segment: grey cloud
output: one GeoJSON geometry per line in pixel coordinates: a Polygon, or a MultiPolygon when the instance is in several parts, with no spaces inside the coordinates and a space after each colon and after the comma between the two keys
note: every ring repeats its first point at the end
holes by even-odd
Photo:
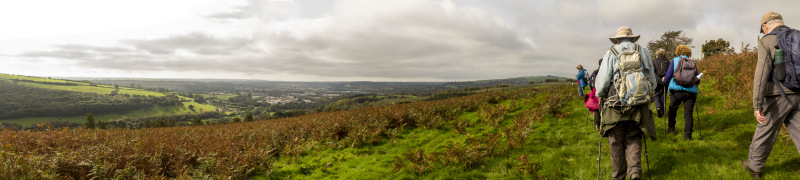
{"type": "MultiPolygon", "coordinates": [[[[513,77],[529,75],[557,75],[571,77],[576,63],[592,69],[611,44],[607,37],[613,36],[619,26],[630,26],[636,34],[643,35],[638,44],[645,44],[669,30],[683,30],[689,36],[695,38],[694,45],[699,47],[703,41],[722,37],[736,44],[756,35],[754,22],[764,13],[761,8],[752,8],[755,3],[719,1],[639,1],[617,0],[589,1],[536,1],[522,0],[482,1],[478,0],[442,1],[407,0],[401,1],[379,0],[348,0],[330,1],[308,0],[286,1],[265,1],[251,0],[244,6],[231,8],[227,11],[205,16],[210,20],[240,21],[249,26],[242,30],[249,33],[236,36],[226,36],[203,33],[190,33],[163,38],[121,40],[118,47],[100,47],[76,44],[58,45],[51,51],[35,51],[19,54],[24,57],[69,59],[83,66],[131,71],[195,71],[260,75],[314,76],[345,80],[355,77],[419,80],[464,80],[513,77]]],[[[786,10],[784,17],[800,17],[800,12],[786,10]]],[[[792,2],[788,6],[797,7],[798,3],[792,2]]],[[[799,22],[800,18],[786,22],[799,22]]]]}
{"type": "Polygon", "coordinates": [[[179,49],[198,54],[207,55],[225,55],[233,53],[245,46],[249,43],[249,40],[242,38],[219,38],[203,33],[189,33],[191,34],[180,35],[161,39],[149,40],[126,40],[122,43],[144,51],[155,54],[175,54],[179,49]]]}
{"type": "MultiPolygon", "coordinates": [[[[301,22],[288,29],[273,28],[276,19],[268,18],[297,11],[290,8],[277,13],[266,12],[278,5],[253,1],[249,8],[241,8],[242,12],[252,13],[241,16],[235,13],[217,14],[217,18],[258,17],[263,29],[252,29],[253,34],[242,37],[223,37],[200,33],[192,33],[157,39],[137,40],[123,40],[120,47],[101,49],[84,45],[60,45],[56,51],[24,53],[20,56],[71,59],[79,64],[91,67],[135,71],[158,71],[163,70],[184,71],[237,72],[252,74],[285,74],[339,77],[344,80],[350,77],[371,77],[399,79],[472,79],[497,78],[538,74],[531,66],[538,64],[538,60],[530,59],[544,56],[535,53],[524,40],[524,36],[505,20],[483,9],[466,4],[446,4],[434,1],[369,1],[347,0],[338,2],[323,16],[295,19],[301,22]],[[188,51],[191,55],[181,54],[188,51]]],[[[278,7],[299,7],[290,3],[278,7]]],[[[562,59],[551,55],[549,59],[562,59]]]]}

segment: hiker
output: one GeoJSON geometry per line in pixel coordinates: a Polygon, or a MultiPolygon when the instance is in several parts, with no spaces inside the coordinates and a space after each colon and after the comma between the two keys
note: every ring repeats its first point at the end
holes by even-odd
{"type": "Polygon", "coordinates": [[[588,79],[587,76],[586,71],[580,63],[576,68],[577,68],[579,72],[576,76],[575,78],[577,79],[579,86],[579,93],[580,97],[584,97],[584,91],[585,87],[589,84],[585,81],[588,79]]]}
{"type": "MultiPolygon", "coordinates": [[[[598,69],[594,70],[591,75],[589,79],[589,84],[590,88],[592,91],[590,94],[591,97],[589,99],[593,100],[594,102],[598,104],[597,109],[594,109],[590,108],[590,112],[594,114],[594,118],[595,130],[599,130],[600,124],[600,119],[601,117],[599,112],[599,104],[600,104],[599,100],[596,96],[596,85],[595,87],[596,77],[599,70],[599,65],[598,69]]],[[[598,65],[602,64],[602,59],[599,59],[598,65]]]]}
{"type": "Polygon", "coordinates": [[[776,54],[776,45],[785,52],[792,47],[797,48],[799,42],[787,43],[789,37],[799,38],[800,33],[785,26],[781,15],[770,11],[761,18],[761,33],[766,34],[759,40],[757,48],[758,58],[754,75],[753,92],[753,105],[754,115],[758,123],[755,130],[749,149],[748,159],[742,161],[742,166],[754,179],[760,179],[762,170],[773,147],[776,137],[782,126],[784,124],[798,151],[800,151],[800,103],[800,90],[789,88],[797,86],[797,81],[788,81],[777,78],[784,72],[785,78],[797,77],[798,73],[787,71],[790,63],[782,64],[772,64],[777,60],[781,60],[780,55],[784,55],[784,62],[793,62],[795,68],[800,59],[797,54],[776,54]],[[772,68],[777,65],[783,65],[787,68],[772,68]],[[791,35],[786,35],[789,31],[793,31],[791,35]]]}
{"type": "Polygon", "coordinates": [[[681,103],[684,105],[684,118],[685,122],[684,131],[684,140],[692,140],[693,126],[693,110],[697,97],[698,89],[697,84],[693,83],[685,84],[681,85],[680,80],[681,77],[686,77],[690,78],[699,75],[696,66],[687,70],[683,68],[694,64],[694,60],[690,59],[692,53],[690,47],[686,45],[679,45],[675,52],[678,57],[673,58],[662,82],[669,83],[668,88],[670,96],[670,103],[668,111],[668,133],[675,133],[674,129],[676,123],[675,119],[677,114],[677,109],[681,103]],[[679,75],[676,71],[686,71],[679,75]],[[682,68],[681,65],[685,65],[682,68]]]}
{"type": "MultiPolygon", "coordinates": [[[[663,48],[659,48],[656,52],[656,58],[653,59],[653,63],[656,76],[657,74],[657,80],[663,79],[669,67],[670,63],[665,54],[665,50],[663,48]]],[[[654,99],[657,115],[661,119],[664,115],[665,98],[664,100],[665,93],[665,83],[662,81],[657,81],[657,85],[655,90],[654,99]]]]}
{"type": "Polygon", "coordinates": [[[643,133],[649,136],[652,140],[656,140],[655,125],[649,105],[652,101],[651,92],[656,85],[656,81],[650,56],[646,49],[634,43],[639,39],[639,35],[634,35],[629,27],[623,26],[616,31],[616,36],[610,37],[610,41],[614,44],[605,54],[598,71],[595,84],[597,89],[596,95],[602,99],[601,111],[602,115],[600,133],[609,139],[610,152],[613,170],[612,179],[623,179],[627,176],[631,179],[640,179],[642,174],[641,157],[643,133]]]}

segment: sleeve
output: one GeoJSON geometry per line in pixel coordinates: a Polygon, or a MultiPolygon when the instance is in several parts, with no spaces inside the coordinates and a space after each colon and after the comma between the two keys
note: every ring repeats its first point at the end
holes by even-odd
{"type": "Polygon", "coordinates": [[[674,71],[674,60],[670,61],[670,64],[665,75],[663,82],[667,84],[669,84],[672,78],[674,71]]]}
{"type": "Polygon", "coordinates": [[[608,92],[610,86],[613,79],[613,64],[616,62],[611,52],[607,51],[603,58],[603,60],[598,70],[595,83],[596,89],[596,96],[600,98],[605,98],[608,92]]]}
{"type": "Polygon", "coordinates": [[[753,111],[760,111],[764,110],[763,103],[763,95],[767,85],[768,80],[771,67],[771,63],[768,63],[771,61],[767,55],[769,53],[765,46],[761,46],[764,42],[762,41],[768,37],[764,36],[760,41],[757,47],[758,57],[756,64],[754,77],[753,84],[753,111]]]}
{"type": "Polygon", "coordinates": [[[640,55],[642,55],[643,63],[644,67],[649,71],[646,72],[650,78],[651,87],[656,87],[657,85],[657,78],[651,57],[648,50],[646,49],[642,49],[640,46],[640,55]]]}

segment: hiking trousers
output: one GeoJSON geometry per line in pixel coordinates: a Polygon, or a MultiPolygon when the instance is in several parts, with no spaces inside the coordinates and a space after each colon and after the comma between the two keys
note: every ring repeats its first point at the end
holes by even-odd
{"type": "Polygon", "coordinates": [[[749,150],[748,160],[750,161],[750,168],[757,172],[760,172],[770,154],[777,136],[782,126],[780,125],[785,125],[788,132],[797,149],[800,153],[800,105],[797,103],[800,102],[800,94],[787,94],[786,97],[778,96],[769,96],[764,98],[765,104],[764,114],[767,119],[766,124],[758,124],[754,133],[749,150]]]}
{"type": "Polygon", "coordinates": [[[664,104],[665,99],[663,99],[665,92],[664,93],[665,84],[661,83],[658,83],[656,87],[654,95],[654,99],[655,107],[658,108],[662,109],[664,108],[664,104]]]}
{"type": "Polygon", "coordinates": [[[635,121],[624,121],[622,122],[618,122],[616,126],[609,130],[609,136],[608,134],[612,167],[612,178],[616,180],[624,180],[626,176],[630,176],[634,174],[642,175],[641,161],[642,139],[643,132],[639,127],[635,121]]]}
{"type": "Polygon", "coordinates": [[[684,106],[684,117],[685,121],[684,134],[684,138],[691,139],[693,131],[693,110],[696,102],[697,94],[691,92],[683,91],[676,91],[670,90],[670,104],[668,112],[668,129],[674,129],[676,122],[677,109],[682,102],[684,106]]]}

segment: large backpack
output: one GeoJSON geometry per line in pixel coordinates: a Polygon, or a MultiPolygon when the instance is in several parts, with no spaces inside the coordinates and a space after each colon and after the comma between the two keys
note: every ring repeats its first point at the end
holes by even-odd
{"type": "Polygon", "coordinates": [[[617,71],[618,76],[613,83],[613,89],[610,90],[605,102],[606,106],[621,107],[620,110],[624,112],[631,110],[633,106],[643,105],[651,103],[653,99],[651,95],[653,90],[650,80],[649,73],[646,73],[646,69],[639,53],[640,47],[638,44],[633,50],[627,49],[620,53],[613,46],[609,49],[615,57],[614,67],[617,71]]]}
{"type": "Polygon", "coordinates": [[[684,87],[689,88],[699,84],[699,80],[696,76],[698,72],[697,71],[697,67],[695,61],[688,58],[680,58],[678,62],[677,68],[675,69],[673,74],[674,76],[674,80],[676,84],[684,87]]]}
{"type": "MultiPolygon", "coordinates": [[[[773,79],[782,83],[786,87],[796,91],[800,91],[800,31],[786,27],[781,29],[775,33],[769,33],[772,34],[776,34],[778,41],[778,48],[782,49],[784,53],[785,72],[786,76],[784,79],[773,79]]],[[[773,66],[773,78],[775,78],[775,66],[773,66]]],[[[781,95],[786,95],[781,88],[777,88],[781,90],[781,95]]]]}

